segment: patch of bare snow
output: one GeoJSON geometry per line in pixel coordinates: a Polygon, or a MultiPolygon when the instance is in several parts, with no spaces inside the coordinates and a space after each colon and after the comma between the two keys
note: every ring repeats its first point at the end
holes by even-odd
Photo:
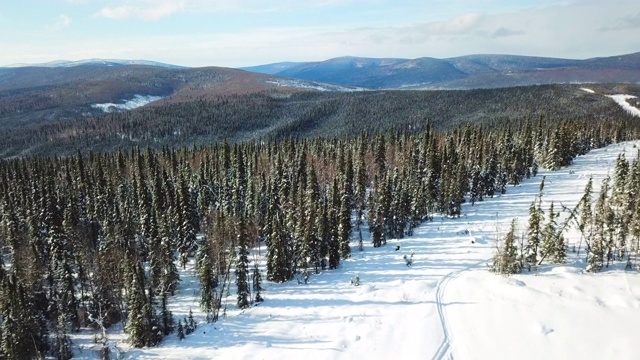
{"type": "Polygon", "coordinates": [[[347,92],[364,91],[364,88],[354,87],[348,87],[330,84],[313,82],[314,81],[305,81],[294,79],[272,79],[265,82],[272,84],[282,87],[289,87],[305,89],[312,89],[320,91],[330,91],[347,92]]]}
{"type": "Polygon", "coordinates": [[[579,88],[582,90],[588,93],[592,93],[591,94],[595,93],[595,91],[591,89],[587,88],[579,88]]]}
{"type": "Polygon", "coordinates": [[[628,99],[637,98],[636,96],[632,95],[621,94],[618,94],[614,95],[607,95],[607,97],[611,98],[617,103],[626,111],[631,114],[631,115],[640,117],[640,109],[637,108],[631,105],[627,102],[628,99]]]}
{"type": "Polygon", "coordinates": [[[94,104],[90,106],[93,108],[100,109],[104,112],[109,113],[116,111],[122,111],[134,109],[146,105],[151,102],[159,100],[163,98],[162,96],[140,95],[135,95],[133,99],[128,100],[124,100],[124,102],[119,104],[112,103],[108,103],[94,104]]]}

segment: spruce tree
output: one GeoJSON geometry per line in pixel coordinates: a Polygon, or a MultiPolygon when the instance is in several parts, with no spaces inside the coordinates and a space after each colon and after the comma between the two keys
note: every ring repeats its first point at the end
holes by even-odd
{"type": "Polygon", "coordinates": [[[343,192],[340,201],[340,209],[338,215],[338,236],[340,257],[343,259],[349,258],[351,254],[350,242],[352,230],[351,217],[351,209],[348,203],[348,195],[343,192]]]}
{"type": "Polygon", "coordinates": [[[588,253],[587,268],[587,272],[598,272],[604,267],[604,259],[607,249],[607,218],[611,211],[608,201],[608,193],[609,189],[608,185],[609,179],[607,176],[603,181],[599,197],[596,203],[593,218],[593,231],[592,236],[588,244],[589,255],[588,253]]]}
{"type": "Polygon", "coordinates": [[[509,230],[503,239],[502,246],[497,248],[496,254],[493,259],[491,270],[499,274],[507,274],[505,275],[521,273],[521,265],[516,244],[516,231],[517,219],[513,219],[510,226],[509,230]]]}
{"type": "Polygon", "coordinates": [[[177,328],[177,338],[181,341],[185,339],[185,337],[184,328],[182,324],[182,320],[179,320],[179,322],[177,328]]]}
{"type": "Polygon", "coordinates": [[[614,171],[614,180],[612,190],[611,203],[617,206],[623,206],[624,198],[626,187],[626,183],[628,180],[629,168],[629,164],[625,158],[624,153],[620,153],[616,160],[616,165],[614,171]]]}
{"type": "Polygon", "coordinates": [[[540,198],[532,202],[529,208],[529,218],[527,236],[527,244],[525,248],[525,262],[528,266],[528,270],[531,271],[531,268],[536,266],[538,261],[539,248],[542,241],[542,218],[543,214],[540,208],[540,198]]]}
{"type": "Polygon", "coordinates": [[[188,261],[188,259],[195,247],[196,237],[196,231],[195,224],[197,224],[195,208],[186,178],[186,170],[182,170],[179,178],[178,189],[179,204],[178,215],[177,249],[179,253],[179,261],[184,270],[188,261]]]}
{"type": "Polygon", "coordinates": [[[578,249],[577,256],[579,255],[582,242],[586,237],[587,241],[591,238],[591,232],[593,220],[592,207],[593,177],[590,177],[586,186],[582,197],[578,204],[577,208],[578,218],[578,228],[581,234],[580,244],[578,249]]]}
{"type": "Polygon", "coordinates": [[[255,295],[254,301],[258,303],[264,301],[263,296],[262,298],[261,292],[263,289],[261,285],[262,281],[262,279],[257,263],[254,263],[254,269],[253,267],[252,277],[253,291],[255,295]]]}
{"type": "Polygon", "coordinates": [[[293,277],[292,269],[289,258],[289,252],[287,248],[287,236],[284,231],[282,223],[277,215],[272,221],[271,225],[272,231],[270,235],[270,242],[267,253],[267,276],[269,280],[276,282],[285,282],[289,280],[293,277]]]}
{"type": "Polygon", "coordinates": [[[248,279],[248,272],[249,262],[248,258],[249,252],[247,246],[247,237],[244,219],[241,216],[238,222],[238,233],[237,237],[238,251],[238,258],[236,262],[236,268],[235,272],[236,278],[235,282],[237,290],[237,306],[242,309],[249,307],[249,301],[250,293],[248,279]]]}
{"type": "Polygon", "coordinates": [[[560,263],[564,263],[566,258],[566,248],[563,235],[557,228],[558,227],[556,218],[560,215],[554,211],[554,203],[551,202],[547,218],[547,222],[543,230],[543,257],[548,259],[553,263],[559,264],[560,263]]]}
{"type": "Polygon", "coordinates": [[[200,284],[200,307],[207,315],[207,321],[211,320],[211,317],[218,303],[216,296],[216,289],[218,285],[218,281],[211,249],[209,245],[209,238],[203,235],[198,242],[196,257],[196,268],[200,284]]]}
{"type": "Polygon", "coordinates": [[[0,355],[6,359],[13,359],[26,360],[43,358],[49,349],[48,338],[48,331],[44,311],[39,310],[36,304],[36,300],[31,292],[24,288],[13,275],[7,275],[0,281],[0,311],[3,320],[0,326],[0,355]]]}

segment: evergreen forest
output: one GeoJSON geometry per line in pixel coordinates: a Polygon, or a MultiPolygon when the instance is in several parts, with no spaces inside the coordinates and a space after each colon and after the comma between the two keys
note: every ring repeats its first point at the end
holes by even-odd
{"type": "MultiPolygon", "coordinates": [[[[218,321],[226,307],[222,300],[232,288],[237,294],[236,307],[247,308],[269,297],[261,292],[263,281],[288,282],[300,274],[307,276],[339,268],[342,260],[363,249],[363,238],[370,239],[374,247],[383,247],[388,240],[411,236],[416,226],[433,220],[434,216],[461,217],[461,203],[473,204],[504,193],[527,178],[536,177],[539,168],[556,169],[570,164],[576,156],[609,144],[640,137],[640,121],[614,109],[608,113],[574,118],[556,114],[437,126],[426,119],[413,119],[402,126],[374,131],[354,131],[338,136],[279,136],[250,141],[221,141],[210,145],[117,147],[108,152],[75,152],[64,156],[16,157],[0,161],[0,316],[0,354],[6,359],[72,358],[70,334],[90,325],[103,330],[122,322],[133,347],[155,346],[174,330],[183,336],[194,328],[193,321],[176,321],[167,306],[180,281],[180,269],[194,261],[199,281],[200,306],[210,322],[218,321]],[[266,267],[258,267],[255,248],[265,255],[266,267]]],[[[611,261],[630,261],[640,235],[640,210],[636,195],[640,189],[640,162],[629,163],[621,156],[615,174],[598,199],[591,199],[591,189],[586,189],[584,198],[568,219],[583,232],[589,271],[602,271],[611,261]]],[[[561,207],[541,210],[538,200],[531,205],[531,224],[519,244],[515,231],[510,231],[493,264],[495,272],[510,273],[534,269],[544,261],[562,263],[566,248],[556,215],[561,207]]],[[[45,137],[72,129],[61,123],[39,135],[45,137]]],[[[82,129],[92,129],[97,120],[82,120],[82,129]]],[[[115,120],[104,127],[126,124],[115,120]]],[[[127,113],[111,116],[126,120],[127,113]]],[[[136,113],[143,116],[159,109],[136,113]]],[[[263,111],[258,101],[254,111],[263,111]]]]}

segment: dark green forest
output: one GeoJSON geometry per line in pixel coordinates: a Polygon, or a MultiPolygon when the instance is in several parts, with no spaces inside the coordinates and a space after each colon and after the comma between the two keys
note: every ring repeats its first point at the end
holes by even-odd
{"type": "MultiPolygon", "coordinates": [[[[285,104],[303,103],[307,117],[293,116],[297,120],[252,141],[224,140],[224,135],[263,130],[275,113],[284,114],[291,109],[270,93],[180,104],[20,130],[2,138],[2,149],[38,147],[46,157],[16,157],[0,161],[0,247],[2,252],[0,272],[0,352],[5,359],[28,359],[45,357],[71,358],[69,333],[88,326],[109,327],[122,321],[134,347],[154,346],[176,329],[183,329],[182,323],[177,324],[166,306],[180,281],[179,268],[194,260],[200,284],[201,306],[209,321],[216,322],[225,306],[222,301],[233,282],[240,309],[263,300],[261,281],[287,282],[300,273],[309,274],[339,268],[342,260],[362,249],[363,231],[368,231],[374,247],[384,246],[387,240],[411,235],[414,228],[436,216],[461,217],[461,203],[475,203],[509,191],[509,187],[537,174],[538,168],[556,169],[571,163],[573,158],[594,148],[640,137],[640,121],[593,98],[594,107],[571,114],[571,108],[535,96],[555,87],[537,87],[504,92],[443,92],[437,96],[451,97],[444,105],[424,94],[374,92],[351,95],[306,93],[292,94],[285,104]],[[481,122],[465,122],[460,118],[438,118],[436,109],[471,109],[493,95],[511,99],[504,116],[486,114],[481,122]],[[533,111],[530,117],[507,117],[514,108],[524,112],[533,105],[556,107],[557,112],[533,111]],[[260,246],[266,253],[266,271],[258,268],[249,251],[260,246]],[[352,119],[335,134],[328,132],[336,118],[325,114],[337,114],[352,119]],[[407,114],[398,108],[417,114],[402,121],[385,118],[385,114],[407,114]],[[509,97],[520,92],[531,98],[528,106],[509,97]],[[98,152],[77,150],[85,144],[96,144],[98,152]],[[421,107],[430,111],[429,116],[419,116],[421,107]],[[360,240],[359,247],[350,248],[352,239],[360,240]],[[133,138],[146,139],[133,148],[133,138]],[[184,142],[170,140],[183,136],[191,140],[184,142]]],[[[588,235],[594,271],[602,269],[599,259],[606,261],[607,247],[600,252],[595,230],[588,235]]]]}
{"type": "MultiPolygon", "coordinates": [[[[469,122],[491,126],[507,121],[533,119],[543,116],[551,120],[570,120],[597,121],[601,119],[624,118],[628,116],[611,100],[600,94],[585,93],[576,85],[546,85],[514,88],[456,91],[372,91],[345,93],[308,91],[286,92],[269,91],[243,95],[220,95],[164,105],[149,106],[126,112],[112,113],[97,117],[81,117],[58,121],[52,113],[50,122],[13,121],[14,116],[26,117],[36,103],[23,108],[12,103],[9,97],[5,103],[0,96],[0,129],[4,133],[0,140],[0,156],[73,155],[79,148],[84,153],[150,147],[159,150],[166,146],[203,146],[218,142],[269,141],[293,138],[334,137],[357,137],[363,131],[374,133],[400,130],[415,133],[424,131],[427,123],[439,131],[446,131],[469,122]]],[[[597,89],[604,94],[617,90],[615,86],[598,85],[597,89]]]]}

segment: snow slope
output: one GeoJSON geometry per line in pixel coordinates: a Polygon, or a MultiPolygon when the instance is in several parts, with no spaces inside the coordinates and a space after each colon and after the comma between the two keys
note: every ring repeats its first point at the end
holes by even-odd
{"type": "MultiPolygon", "coordinates": [[[[571,167],[554,172],[544,172],[516,187],[509,187],[507,194],[463,207],[463,218],[457,219],[436,217],[433,222],[422,225],[413,237],[390,241],[385,247],[374,249],[366,242],[364,252],[358,252],[354,243],[353,257],[343,263],[340,269],[311,276],[308,285],[294,281],[283,284],[266,283],[265,302],[244,311],[236,311],[233,293],[229,298],[228,315],[215,324],[205,324],[203,315],[197,308],[197,282],[191,274],[185,274],[181,288],[173,302],[173,312],[181,318],[192,308],[201,325],[182,342],[172,334],[157,348],[129,349],[125,356],[131,359],[475,359],[638,359],[637,344],[640,339],[636,328],[640,321],[640,274],[615,267],[598,274],[583,273],[584,248],[578,257],[570,252],[565,266],[543,266],[535,272],[506,277],[489,273],[486,265],[493,254],[497,239],[505,233],[512,218],[518,217],[521,231],[527,221],[528,207],[538,192],[542,175],[546,176],[543,203],[545,210],[551,200],[571,208],[576,205],[590,176],[594,176],[594,188],[598,192],[601,180],[612,171],[618,154],[625,150],[627,159],[635,157],[640,141],[613,145],[577,158],[571,167]],[[413,253],[413,267],[406,266],[402,256],[413,253]],[[349,282],[358,273],[362,285],[353,287],[349,282]]],[[[566,234],[571,248],[580,244],[576,231],[566,234]]]]}
{"type": "Polygon", "coordinates": [[[628,99],[632,99],[637,97],[636,96],[630,95],[621,94],[618,94],[614,95],[608,95],[606,96],[611,98],[617,103],[626,111],[631,114],[635,116],[639,116],[640,118],[640,109],[637,108],[631,105],[627,102],[628,99]]]}
{"type": "Polygon", "coordinates": [[[90,106],[93,108],[100,109],[106,113],[117,111],[129,110],[144,106],[151,102],[159,100],[163,98],[162,96],[140,95],[135,95],[133,99],[127,100],[123,100],[123,103],[119,104],[112,103],[108,103],[94,104],[90,106]]]}

